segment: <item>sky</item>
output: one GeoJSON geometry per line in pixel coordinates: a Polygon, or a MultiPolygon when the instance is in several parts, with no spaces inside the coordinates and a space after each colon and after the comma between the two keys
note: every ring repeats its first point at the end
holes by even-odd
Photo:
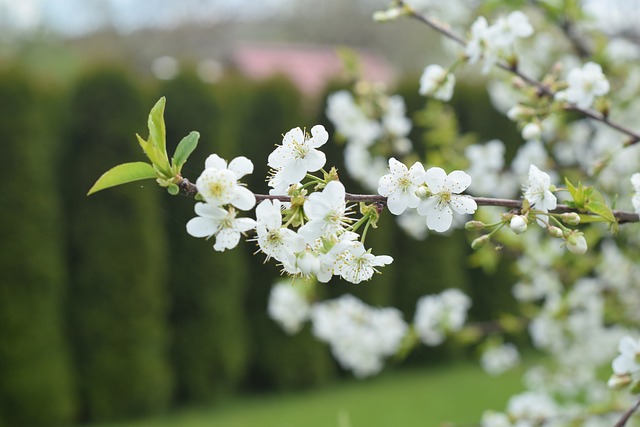
{"type": "MultiPolygon", "coordinates": [[[[172,27],[186,21],[213,21],[229,19],[255,19],[286,12],[286,5],[296,0],[0,0],[0,27],[9,28],[19,31],[27,31],[44,25],[66,35],[75,36],[90,32],[107,24],[113,25],[117,30],[126,33],[145,27],[172,27]]],[[[584,0],[585,5],[600,19],[602,28],[621,27],[635,28],[640,20],[640,0],[584,0]]],[[[431,0],[435,2],[447,0],[431,0]]]]}
{"type": "Polygon", "coordinates": [[[140,28],[152,26],[171,27],[185,21],[211,21],[229,19],[253,19],[268,16],[284,9],[288,0],[263,0],[257,1],[235,0],[73,0],[0,0],[0,25],[20,31],[27,31],[38,27],[42,24],[64,34],[74,36],[89,32],[110,22],[118,30],[126,33],[140,28]]]}

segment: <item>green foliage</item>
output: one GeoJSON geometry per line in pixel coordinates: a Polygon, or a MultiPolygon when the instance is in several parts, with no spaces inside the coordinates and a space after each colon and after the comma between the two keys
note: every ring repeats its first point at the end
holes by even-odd
{"type": "MultiPolygon", "coordinates": [[[[207,401],[235,391],[244,377],[248,359],[248,345],[247,322],[243,305],[248,286],[247,272],[249,260],[241,248],[222,253],[212,250],[213,242],[196,239],[186,233],[184,224],[194,216],[195,199],[177,198],[170,201],[166,208],[171,218],[178,222],[170,222],[167,226],[170,245],[171,268],[169,278],[172,301],[171,310],[172,340],[171,351],[173,368],[176,374],[178,400],[184,401],[207,401]]],[[[160,93],[170,100],[166,111],[167,143],[172,146],[191,129],[198,129],[202,134],[202,141],[198,150],[194,152],[184,172],[194,182],[203,169],[206,157],[214,152],[231,161],[230,154],[238,150],[235,140],[221,137],[220,127],[223,123],[223,110],[213,88],[203,83],[193,74],[184,74],[160,87],[160,93]]],[[[193,149],[194,131],[180,142],[174,156],[174,164],[180,163],[185,153],[193,149]]],[[[234,109],[230,103],[225,109],[234,109]]]]}
{"type": "Polygon", "coordinates": [[[87,195],[90,195],[98,191],[108,188],[127,183],[146,179],[155,178],[156,174],[154,168],[150,164],[142,162],[131,162],[118,165],[103,174],[90,189],[87,195]]]}
{"type": "Polygon", "coordinates": [[[75,413],[76,401],[69,356],[63,334],[63,295],[65,291],[66,268],[63,257],[62,231],[59,225],[61,217],[61,201],[56,186],[57,165],[55,128],[47,116],[53,116],[55,105],[51,105],[49,97],[29,82],[22,69],[0,74],[0,132],[2,139],[3,170],[6,177],[0,197],[0,240],[6,245],[0,256],[0,377],[0,423],[9,426],[36,426],[55,425],[69,421],[75,413]]]}
{"type": "Polygon", "coordinates": [[[147,110],[137,89],[125,75],[116,70],[101,70],[85,77],[77,83],[69,105],[68,155],[64,178],[68,185],[67,221],[71,268],[71,283],[69,295],[69,316],[85,416],[93,420],[112,419],[161,411],[168,406],[172,387],[172,380],[168,362],[167,299],[166,279],[167,273],[166,243],[156,190],[151,187],[123,187],[88,198],[82,193],[95,178],[96,172],[139,156],[134,134],[144,119],[147,110]]]}

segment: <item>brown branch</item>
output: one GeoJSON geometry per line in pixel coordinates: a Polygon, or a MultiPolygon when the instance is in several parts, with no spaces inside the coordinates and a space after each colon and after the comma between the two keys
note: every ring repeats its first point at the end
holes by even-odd
{"type": "MultiPolygon", "coordinates": [[[[522,209],[522,200],[493,198],[479,197],[469,196],[476,202],[478,206],[493,206],[514,209],[522,209]]],[[[357,203],[361,202],[370,203],[377,203],[385,207],[388,199],[383,196],[377,195],[355,194],[347,193],[345,197],[346,201],[352,203],[357,203]]],[[[612,213],[619,223],[640,222],[638,214],[631,212],[615,210],[612,213]]],[[[194,196],[198,193],[196,186],[187,179],[183,178],[177,185],[185,195],[194,196]]],[[[288,202],[292,199],[288,196],[256,194],[255,197],[258,202],[265,200],[278,200],[282,202],[288,202]]],[[[565,205],[559,204],[551,213],[578,212],[578,210],[565,205]]]]}
{"type": "MultiPolygon", "coordinates": [[[[640,133],[621,124],[610,120],[607,116],[592,109],[583,109],[571,103],[565,103],[565,110],[578,112],[585,116],[602,123],[630,137],[630,140],[625,143],[625,146],[631,145],[640,142],[640,133]]],[[[556,93],[550,87],[520,71],[517,66],[513,66],[505,62],[501,61],[496,63],[497,67],[517,76],[531,86],[535,87],[540,94],[553,98],[556,93]]],[[[466,42],[462,37],[450,30],[448,26],[422,14],[415,11],[412,11],[410,16],[425,24],[431,28],[464,47],[468,46],[466,42]]],[[[401,0],[400,4],[405,4],[401,0]]]]}
{"type": "Polygon", "coordinates": [[[621,427],[625,426],[627,422],[630,418],[640,407],[640,400],[637,401],[637,402],[624,413],[620,419],[614,426],[615,427],[621,427]]]}

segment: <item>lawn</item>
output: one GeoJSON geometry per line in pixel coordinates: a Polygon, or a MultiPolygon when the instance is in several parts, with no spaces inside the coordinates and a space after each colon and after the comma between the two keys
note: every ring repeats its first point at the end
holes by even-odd
{"type": "Polygon", "coordinates": [[[362,381],[346,381],[319,389],[305,392],[246,396],[208,407],[185,409],[164,417],[125,423],[93,425],[93,427],[267,427],[356,427],[439,426],[448,421],[463,425],[475,425],[484,409],[502,409],[511,394],[520,390],[521,370],[495,378],[487,375],[475,365],[464,364],[387,373],[375,378],[362,381]]]}

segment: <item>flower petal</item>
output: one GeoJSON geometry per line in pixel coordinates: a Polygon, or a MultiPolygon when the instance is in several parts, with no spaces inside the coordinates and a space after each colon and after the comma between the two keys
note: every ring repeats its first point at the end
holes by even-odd
{"type": "Polygon", "coordinates": [[[438,203],[434,207],[427,215],[427,227],[432,230],[439,232],[443,232],[447,231],[450,227],[452,223],[453,213],[450,207],[446,204],[442,204],[438,203]]]}
{"type": "Polygon", "coordinates": [[[216,154],[211,154],[205,161],[205,169],[207,168],[222,169],[226,169],[227,167],[227,162],[219,156],[216,154]]]}
{"type": "Polygon", "coordinates": [[[235,174],[237,179],[239,179],[248,174],[252,173],[254,169],[254,166],[251,160],[243,156],[241,156],[234,159],[229,163],[228,168],[230,170],[235,174]]]}
{"type": "Polygon", "coordinates": [[[452,195],[449,205],[456,213],[463,214],[472,214],[476,211],[477,207],[477,203],[472,198],[468,196],[464,196],[452,195]]]}
{"type": "Polygon", "coordinates": [[[216,241],[213,248],[217,251],[223,251],[226,249],[231,249],[235,248],[238,244],[240,239],[240,232],[227,228],[223,228],[216,236],[216,241]]]}
{"type": "Polygon", "coordinates": [[[425,174],[425,181],[432,193],[438,193],[445,189],[446,178],[447,176],[446,172],[442,168],[436,167],[432,167],[427,170],[425,174]]]}
{"type": "Polygon", "coordinates": [[[447,176],[446,180],[448,188],[454,193],[460,193],[466,189],[471,183],[471,176],[464,172],[459,170],[457,170],[452,172],[447,176]]]}
{"type": "Polygon", "coordinates": [[[208,238],[214,235],[219,229],[219,223],[210,219],[199,217],[195,217],[189,221],[186,225],[187,233],[194,237],[201,238],[208,238]]]}
{"type": "Polygon", "coordinates": [[[236,187],[234,196],[231,201],[234,206],[241,210],[249,210],[253,208],[256,203],[256,199],[254,194],[250,190],[245,187],[237,185],[236,187]]]}

